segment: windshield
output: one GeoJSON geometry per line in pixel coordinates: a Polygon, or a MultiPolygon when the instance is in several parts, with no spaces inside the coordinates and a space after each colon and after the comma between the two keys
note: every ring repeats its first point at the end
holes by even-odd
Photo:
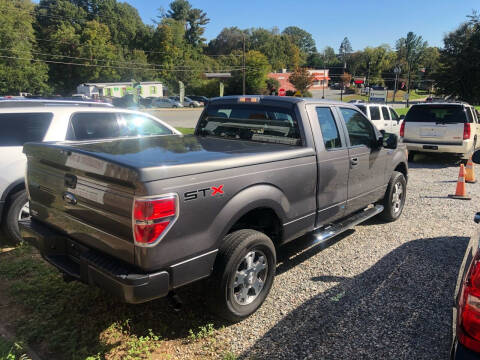
{"type": "Polygon", "coordinates": [[[212,136],[230,139],[246,140],[300,146],[301,142],[300,133],[297,121],[291,111],[283,108],[277,107],[257,105],[239,104],[228,104],[208,107],[206,112],[200,120],[197,129],[197,135],[204,136],[212,136]]]}
{"type": "Polygon", "coordinates": [[[465,123],[467,119],[463,106],[459,105],[436,105],[430,106],[420,105],[418,106],[413,106],[408,112],[405,118],[405,122],[419,122],[442,123],[465,123]]]}

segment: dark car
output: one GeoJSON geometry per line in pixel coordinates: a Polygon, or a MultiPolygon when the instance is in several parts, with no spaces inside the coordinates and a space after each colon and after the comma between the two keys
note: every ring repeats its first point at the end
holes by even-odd
{"type": "Polygon", "coordinates": [[[197,101],[205,105],[209,102],[209,98],[208,98],[204,96],[190,95],[188,95],[186,96],[192,100],[197,101]]]}
{"type": "MultiPolygon", "coordinates": [[[[480,242],[480,231],[478,231],[470,240],[461,266],[459,272],[456,288],[455,299],[455,305],[453,309],[453,339],[451,355],[451,360],[459,360],[480,359],[480,254],[479,250],[480,242]]],[[[480,149],[473,154],[473,161],[480,165],[480,149]]],[[[480,224],[480,213],[476,213],[474,221],[480,224]]]]}

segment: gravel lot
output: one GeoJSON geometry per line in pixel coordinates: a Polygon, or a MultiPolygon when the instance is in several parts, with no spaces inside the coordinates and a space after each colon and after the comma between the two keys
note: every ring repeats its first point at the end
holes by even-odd
{"type": "MultiPolygon", "coordinates": [[[[330,241],[329,246],[309,247],[309,239],[300,239],[280,250],[276,279],[269,297],[259,311],[247,320],[233,325],[220,322],[205,311],[207,305],[201,282],[180,292],[185,307],[178,313],[173,312],[166,298],[143,305],[119,306],[114,320],[131,319],[133,324],[141,322],[145,314],[155,314],[147,325],[159,332],[168,324],[173,334],[164,338],[167,343],[184,339],[189,330],[212,322],[217,330],[215,343],[224,344],[242,359],[443,359],[447,359],[451,340],[451,309],[457,272],[470,236],[475,230],[473,215],[479,209],[480,183],[466,185],[472,201],[451,200],[446,196],[454,192],[458,171],[458,161],[436,157],[417,157],[416,162],[411,164],[406,206],[402,217],[395,223],[383,224],[374,219],[330,241]]],[[[200,357],[195,345],[187,344],[175,349],[174,359],[195,359],[200,357]]],[[[85,318],[96,315],[94,306],[85,318]]],[[[222,353],[217,352],[215,356],[222,358],[222,353]]]]}
{"type": "Polygon", "coordinates": [[[273,289],[267,301],[255,315],[239,324],[228,327],[222,336],[230,341],[234,351],[247,359],[342,359],[375,358],[448,359],[451,336],[451,309],[457,272],[470,236],[474,230],[473,215],[478,209],[480,183],[468,185],[467,190],[473,201],[449,200],[446,195],[455,191],[455,182],[458,176],[458,163],[453,159],[418,156],[415,163],[411,163],[406,206],[402,218],[395,223],[385,224],[372,220],[333,240],[331,246],[323,249],[315,247],[298,253],[298,248],[306,245],[306,239],[298,246],[283,249],[280,254],[284,261],[279,264],[273,289]]]}

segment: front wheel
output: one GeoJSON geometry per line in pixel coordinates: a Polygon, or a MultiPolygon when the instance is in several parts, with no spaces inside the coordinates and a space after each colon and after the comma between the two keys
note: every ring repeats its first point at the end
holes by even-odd
{"type": "Polygon", "coordinates": [[[269,237],[262,233],[254,230],[245,229],[228,234],[224,239],[216,261],[212,278],[213,295],[214,297],[212,303],[214,312],[227,320],[235,322],[242,320],[256,311],[262,304],[266,298],[272,286],[275,274],[276,260],[275,247],[269,237]]]}
{"type": "Polygon", "coordinates": [[[403,174],[399,172],[394,171],[389,182],[385,196],[383,200],[384,211],[380,214],[384,221],[391,222],[396,221],[402,213],[404,206],[406,198],[406,180],[403,174]]]}

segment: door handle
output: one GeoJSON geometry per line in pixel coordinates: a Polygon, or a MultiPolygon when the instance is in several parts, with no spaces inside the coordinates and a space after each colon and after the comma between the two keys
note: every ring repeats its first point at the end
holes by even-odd
{"type": "Polygon", "coordinates": [[[358,158],[351,158],[350,161],[351,167],[354,167],[358,165],[358,158]]]}

